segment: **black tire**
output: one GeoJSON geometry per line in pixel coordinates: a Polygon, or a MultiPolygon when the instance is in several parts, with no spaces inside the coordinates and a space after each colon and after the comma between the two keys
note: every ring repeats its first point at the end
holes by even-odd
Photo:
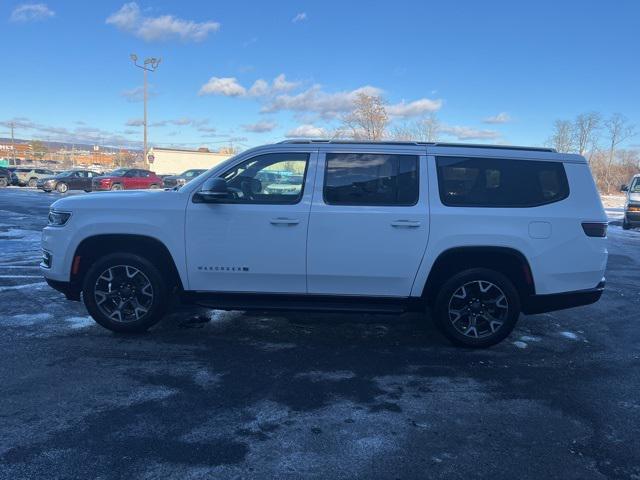
{"type": "Polygon", "coordinates": [[[623,220],[622,227],[625,230],[629,230],[631,228],[631,224],[627,221],[626,216],[623,220]]]}
{"type": "Polygon", "coordinates": [[[60,193],[66,193],[68,190],[68,186],[67,184],[63,182],[59,182],[56,186],[56,190],[60,193]]]}
{"type": "Polygon", "coordinates": [[[511,333],[519,317],[521,304],[518,292],[511,281],[501,273],[486,268],[474,268],[457,273],[444,283],[437,294],[433,310],[433,319],[439,330],[455,345],[473,348],[485,348],[499,343],[511,333]],[[486,293],[481,290],[488,287],[486,293]],[[503,296],[505,300],[498,300],[503,296]]]}
{"type": "Polygon", "coordinates": [[[9,184],[9,182],[7,178],[5,177],[0,177],[0,188],[3,188],[8,186],[9,184]]]}
{"type": "Polygon", "coordinates": [[[123,188],[121,184],[113,184],[110,189],[113,191],[115,191],[122,190],[123,188]]]}
{"type": "Polygon", "coordinates": [[[37,178],[30,178],[27,183],[27,186],[31,188],[36,188],[37,186],[37,178]]]}
{"type": "Polygon", "coordinates": [[[148,260],[140,255],[125,252],[110,254],[96,261],[89,269],[85,276],[83,283],[83,300],[89,313],[97,323],[114,332],[129,333],[136,333],[143,332],[160,321],[168,308],[170,297],[170,291],[166,280],[167,276],[148,260]],[[143,299],[136,304],[141,308],[135,308],[131,301],[120,303],[131,293],[139,298],[143,299]],[[110,309],[120,311],[119,319],[106,313],[110,309]],[[110,284],[108,297],[98,292],[110,284]],[[125,267],[130,267],[125,271],[124,280],[121,284],[122,275],[117,274],[125,267]],[[142,276],[138,273],[128,277],[135,270],[141,272],[142,276]],[[125,291],[119,287],[126,281],[125,291]],[[149,293],[153,294],[150,300],[145,300],[149,293]],[[131,316],[132,307],[136,310],[132,313],[135,317],[131,316]],[[144,307],[145,312],[137,313],[144,307]],[[112,274],[106,275],[111,268],[112,274]],[[108,276],[114,279],[108,282],[108,276]],[[150,291],[146,282],[151,286],[150,291]],[[120,306],[119,310],[116,305],[120,306]]]}
{"type": "Polygon", "coordinates": [[[85,189],[84,191],[85,193],[89,193],[93,191],[90,189],[85,189]]]}

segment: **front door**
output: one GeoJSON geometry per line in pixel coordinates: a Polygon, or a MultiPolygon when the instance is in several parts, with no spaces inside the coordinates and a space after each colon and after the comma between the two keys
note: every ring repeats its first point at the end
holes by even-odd
{"type": "Polygon", "coordinates": [[[230,193],[229,199],[212,204],[190,202],[187,207],[186,224],[186,253],[190,290],[199,291],[276,293],[306,293],[306,238],[314,182],[317,153],[310,151],[272,153],[254,156],[230,168],[220,176],[226,180],[230,193]]]}
{"type": "Polygon", "coordinates": [[[314,294],[378,296],[408,297],[428,241],[429,221],[425,156],[399,150],[395,154],[358,152],[329,152],[320,155],[317,178],[309,225],[307,274],[308,292],[314,294]]]}

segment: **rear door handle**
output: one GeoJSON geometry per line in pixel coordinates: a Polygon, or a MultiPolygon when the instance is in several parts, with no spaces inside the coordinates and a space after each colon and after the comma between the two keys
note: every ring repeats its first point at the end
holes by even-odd
{"type": "Polygon", "coordinates": [[[416,228],[420,227],[421,223],[420,221],[404,220],[398,220],[391,222],[391,227],[401,228],[416,228]]]}
{"type": "Polygon", "coordinates": [[[286,218],[282,217],[278,217],[276,218],[272,218],[270,221],[271,224],[276,225],[296,225],[300,223],[299,219],[286,218]]]}

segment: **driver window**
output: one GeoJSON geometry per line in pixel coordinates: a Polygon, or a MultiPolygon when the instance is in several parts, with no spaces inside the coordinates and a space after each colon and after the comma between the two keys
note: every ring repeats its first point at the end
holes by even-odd
{"type": "Polygon", "coordinates": [[[308,153],[274,153],[254,157],[231,169],[220,176],[226,180],[232,203],[297,204],[302,196],[309,155],[308,153]]]}

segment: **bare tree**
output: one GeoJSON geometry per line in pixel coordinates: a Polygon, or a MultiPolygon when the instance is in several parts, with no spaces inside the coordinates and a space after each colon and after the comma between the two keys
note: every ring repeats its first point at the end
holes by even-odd
{"type": "Polygon", "coordinates": [[[378,96],[359,93],[355,99],[353,111],[346,115],[342,118],[343,126],[343,130],[350,132],[350,136],[354,139],[373,141],[381,140],[384,136],[385,131],[389,122],[384,100],[378,96]]]}
{"type": "Polygon", "coordinates": [[[574,143],[573,123],[568,120],[555,120],[553,128],[553,133],[547,143],[561,153],[567,153],[573,151],[574,143]]]}
{"type": "Polygon", "coordinates": [[[430,115],[413,122],[407,123],[397,126],[393,129],[392,138],[399,141],[410,141],[433,142],[439,141],[438,140],[441,125],[435,113],[431,113],[430,115]]]}
{"type": "Polygon", "coordinates": [[[629,123],[628,119],[623,115],[619,113],[615,113],[608,119],[604,123],[605,128],[608,135],[608,150],[607,167],[605,173],[605,183],[607,191],[611,190],[612,183],[615,177],[612,171],[617,147],[623,142],[635,135],[635,126],[629,123]]]}
{"type": "Polygon", "coordinates": [[[602,124],[602,117],[600,113],[596,112],[586,112],[578,115],[574,121],[573,130],[573,140],[574,146],[578,153],[583,156],[590,152],[589,159],[590,159],[597,144],[598,137],[602,124]]]}

